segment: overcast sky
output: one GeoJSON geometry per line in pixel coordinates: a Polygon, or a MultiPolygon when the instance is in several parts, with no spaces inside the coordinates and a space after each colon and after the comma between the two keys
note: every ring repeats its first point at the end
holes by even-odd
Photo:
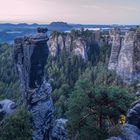
{"type": "Polygon", "coordinates": [[[70,23],[92,24],[140,24],[140,0],[0,0],[0,22],[10,22],[17,23],[22,22],[35,23],[49,23],[53,21],[64,21],[70,23]]]}

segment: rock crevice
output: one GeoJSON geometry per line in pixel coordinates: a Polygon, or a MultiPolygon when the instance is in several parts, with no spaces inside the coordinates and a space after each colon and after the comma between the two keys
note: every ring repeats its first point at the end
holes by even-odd
{"type": "MultiPolygon", "coordinates": [[[[32,140],[52,140],[53,138],[53,132],[58,128],[57,125],[56,121],[54,119],[54,109],[53,102],[51,96],[52,87],[51,86],[46,79],[44,72],[44,67],[46,64],[49,53],[48,44],[47,46],[48,37],[46,33],[47,29],[45,28],[38,28],[38,33],[35,35],[28,36],[24,37],[16,38],[14,44],[14,57],[15,63],[18,73],[20,80],[20,86],[23,102],[28,108],[28,109],[31,113],[32,119],[32,140]]],[[[63,135],[61,136],[62,140],[66,140],[66,131],[63,126],[61,132],[65,131],[63,135]]],[[[57,140],[59,140],[60,135],[59,133],[56,133],[55,136],[57,140]]],[[[63,125],[64,127],[64,123],[62,123],[63,125]]]]}

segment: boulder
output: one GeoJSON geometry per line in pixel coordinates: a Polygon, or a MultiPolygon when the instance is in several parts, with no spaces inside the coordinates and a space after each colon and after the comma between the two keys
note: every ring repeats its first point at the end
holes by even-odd
{"type": "Polygon", "coordinates": [[[67,135],[66,124],[68,120],[64,119],[57,119],[56,121],[55,119],[54,125],[52,131],[52,139],[53,139],[56,140],[54,139],[59,140],[67,140],[67,135]]]}
{"type": "Polygon", "coordinates": [[[129,109],[127,113],[127,122],[132,125],[137,126],[140,130],[140,100],[138,100],[134,102],[129,109]]]}
{"type": "Polygon", "coordinates": [[[135,126],[127,123],[125,124],[121,127],[122,133],[122,140],[140,140],[140,130],[135,126]]]}
{"type": "Polygon", "coordinates": [[[1,100],[0,103],[0,121],[2,121],[6,115],[10,115],[11,114],[15,111],[16,107],[15,101],[14,103],[13,101],[8,99],[3,99],[5,100],[1,100]]]}

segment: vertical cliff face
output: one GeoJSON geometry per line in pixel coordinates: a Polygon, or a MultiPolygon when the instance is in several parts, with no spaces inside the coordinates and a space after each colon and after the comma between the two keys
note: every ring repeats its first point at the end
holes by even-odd
{"type": "Polygon", "coordinates": [[[87,49],[86,42],[80,38],[78,38],[74,40],[73,43],[73,48],[71,49],[73,49],[72,53],[78,56],[80,56],[84,59],[82,60],[86,60],[87,58],[87,49]]]}
{"type": "Polygon", "coordinates": [[[133,76],[134,70],[135,72],[134,67],[134,48],[135,36],[135,32],[133,31],[129,31],[131,32],[126,33],[126,35],[125,35],[121,50],[119,56],[118,60],[117,73],[125,82],[132,82],[130,81],[134,78],[133,76]]]}
{"type": "Polygon", "coordinates": [[[125,81],[123,82],[130,83],[135,80],[138,80],[140,77],[140,55],[139,57],[140,51],[140,42],[139,44],[140,40],[139,31],[128,31],[130,32],[126,33],[119,56],[118,61],[117,74],[125,81]]]}
{"type": "Polygon", "coordinates": [[[65,35],[57,34],[52,36],[51,35],[49,42],[48,40],[49,51],[50,49],[50,54],[54,57],[59,54],[64,50],[75,55],[80,56],[84,59],[82,60],[86,60],[87,58],[87,49],[86,51],[87,47],[86,42],[80,37],[71,38],[73,37],[69,34],[65,35]]]}
{"type": "Polygon", "coordinates": [[[15,62],[18,72],[21,84],[21,89],[24,105],[25,103],[28,107],[32,115],[32,127],[33,131],[32,138],[34,140],[45,140],[45,139],[49,140],[51,137],[51,132],[53,125],[53,112],[54,108],[53,107],[53,103],[50,95],[51,93],[51,85],[45,80],[44,75],[44,66],[45,66],[48,55],[48,49],[47,44],[48,38],[46,34],[46,29],[40,29],[39,27],[37,35],[25,37],[15,39],[14,48],[14,56],[15,62]]]}
{"type": "MultiPolygon", "coordinates": [[[[63,119],[54,120],[54,109],[52,100],[51,95],[52,88],[50,84],[47,81],[44,74],[44,67],[47,61],[47,56],[48,58],[49,52],[48,46],[47,44],[48,38],[46,34],[47,29],[45,28],[38,28],[38,32],[37,34],[32,36],[22,37],[15,39],[14,46],[14,57],[15,63],[18,73],[20,79],[20,83],[23,102],[31,113],[32,117],[32,140],[66,140],[67,136],[65,127],[66,121],[67,120],[63,119]]],[[[58,39],[61,40],[61,38],[58,39]]]]}
{"type": "Polygon", "coordinates": [[[45,66],[48,55],[48,51],[47,42],[48,38],[45,33],[38,31],[38,34],[37,34],[33,36],[23,37],[17,38],[15,39],[14,48],[14,58],[15,62],[18,72],[21,83],[23,100],[26,102],[26,98],[28,90],[38,88],[43,82],[44,72],[44,66],[45,66]]]}
{"type": "Polygon", "coordinates": [[[108,67],[109,70],[115,70],[118,64],[118,58],[121,47],[121,43],[120,30],[117,28],[113,29],[110,33],[110,37],[112,41],[112,47],[111,54],[108,67]]]}
{"type": "Polygon", "coordinates": [[[138,80],[140,77],[140,55],[139,57],[140,51],[140,31],[139,30],[135,30],[131,31],[128,31],[123,38],[122,42],[119,34],[116,34],[114,37],[112,45],[112,49],[109,63],[108,68],[108,69],[116,71],[117,75],[126,83],[128,84],[135,80],[138,80]]]}

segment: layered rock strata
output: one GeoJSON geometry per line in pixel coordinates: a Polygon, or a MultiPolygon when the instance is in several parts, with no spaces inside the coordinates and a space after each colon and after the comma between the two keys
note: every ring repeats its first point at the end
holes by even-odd
{"type": "Polygon", "coordinates": [[[66,35],[65,36],[60,34],[61,35],[57,35],[51,36],[49,42],[48,40],[49,51],[50,49],[50,54],[54,57],[61,53],[64,50],[68,52],[68,53],[72,53],[74,55],[80,56],[85,60],[87,60],[87,53],[86,48],[87,50],[87,45],[85,41],[80,37],[77,37],[73,39],[71,35],[68,34],[66,35]]]}
{"type": "Polygon", "coordinates": [[[109,70],[113,70],[116,71],[117,75],[125,82],[123,83],[129,84],[136,80],[139,80],[140,78],[140,43],[140,30],[131,30],[127,32],[123,38],[120,42],[121,38],[119,34],[115,34],[114,37],[113,41],[111,54],[109,63],[108,68],[109,70]]]}
{"type": "MultiPolygon", "coordinates": [[[[32,140],[51,140],[53,139],[52,130],[54,130],[55,124],[54,116],[53,115],[54,109],[52,100],[51,95],[52,88],[50,84],[47,81],[44,74],[44,67],[47,61],[47,58],[49,54],[48,46],[47,44],[48,38],[46,33],[47,29],[45,28],[38,28],[38,33],[35,35],[28,36],[24,37],[16,38],[14,44],[14,57],[15,63],[18,73],[20,80],[21,90],[23,102],[31,113],[32,117],[32,140]]],[[[56,139],[59,140],[60,134],[56,134],[56,139]]],[[[63,128],[63,130],[60,131],[65,131],[64,134],[66,132],[63,128]]],[[[63,133],[63,136],[61,137],[66,137],[63,133]]]]}
{"type": "Polygon", "coordinates": [[[121,47],[121,43],[120,30],[117,28],[116,28],[110,32],[110,37],[112,41],[112,45],[111,54],[108,67],[109,70],[115,70],[117,68],[118,62],[118,58],[121,47]]]}

